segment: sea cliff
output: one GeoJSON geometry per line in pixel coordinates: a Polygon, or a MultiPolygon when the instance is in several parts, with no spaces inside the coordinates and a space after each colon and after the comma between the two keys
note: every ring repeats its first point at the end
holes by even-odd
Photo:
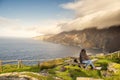
{"type": "Polygon", "coordinates": [[[47,35],[36,37],[37,39],[51,42],[56,43],[67,45],[78,46],[82,48],[89,48],[98,49],[102,49],[103,51],[112,52],[120,50],[120,25],[116,25],[118,26],[112,26],[108,28],[103,29],[91,28],[86,29],[82,30],[75,30],[66,32],[62,32],[58,34],[54,35],[47,35]]]}

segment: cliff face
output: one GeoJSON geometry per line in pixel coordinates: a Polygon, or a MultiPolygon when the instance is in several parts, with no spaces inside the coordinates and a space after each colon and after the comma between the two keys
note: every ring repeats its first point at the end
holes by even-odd
{"type": "Polygon", "coordinates": [[[38,40],[43,40],[43,41],[48,39],[49,38],[53,36],[54,35],[43,35],[39,36],[33,37],[33,39],[38,40]]]}
{"type": "Polygon", "coordinates": [[[76,30],[68,32],[63,32],[59,34],[53,36],[46,39],[44,40],[52,42],[57,43],[68,45],[81,46],[79,47],[86,48],[98,48],[102,49],[106,51],[112,52],[115,51],[120,50],[120,26],[112,26],[112,27],[105,29],[101,29],[91,28],[80,31],[74,31],[76,30]]]}

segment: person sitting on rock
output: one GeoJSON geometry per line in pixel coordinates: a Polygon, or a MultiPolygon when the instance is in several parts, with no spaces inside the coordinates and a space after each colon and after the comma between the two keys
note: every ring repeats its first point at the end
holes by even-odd
{"type": "Polygon", "coordinates": [[[82,49],[80,53],[79,58],[81,63],[85,64],[85,69],[87,69],[89,65],[93,68],[91,69],[95,69],[95,66],[94,65],[87,54],[86,55],[86,50],[84,49],[82,49]]]}

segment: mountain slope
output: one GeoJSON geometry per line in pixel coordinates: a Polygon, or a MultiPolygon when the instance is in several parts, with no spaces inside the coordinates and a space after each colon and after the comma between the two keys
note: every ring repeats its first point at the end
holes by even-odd
{"type": "Polygon", "coordinates": [[[79,47],[86,48],[99,48],[109,52],[111,52],[115,51],[120,50],[120,25],[118,26],[111,26],[110,28],[102,29],[91,28],[77,31],[75,30],[67,32],[63,32],[56,35],[48,38],[44,40],[52,42],[57,43],[68,45],[81,46],[79,47]]]}

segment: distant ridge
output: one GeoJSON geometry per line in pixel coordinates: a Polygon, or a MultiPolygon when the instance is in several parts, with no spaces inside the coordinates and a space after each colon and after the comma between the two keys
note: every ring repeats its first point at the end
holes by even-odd
{"type": "Polygon", "coordinates": [[[76,30],[65,32],[60,33],[56,35],[50,36],[49,37],[44,39],[46,41],[57,43],[64,44],[64,45],[68,45],[79,46],[83,48],[98,48],[108,52],[112,52],[120,50],[120,25],[115,25],[117,26],[112,26],[108,28],[103,29],[99,29],[95,28],[95,27],[82,30],[76,30]]]}

